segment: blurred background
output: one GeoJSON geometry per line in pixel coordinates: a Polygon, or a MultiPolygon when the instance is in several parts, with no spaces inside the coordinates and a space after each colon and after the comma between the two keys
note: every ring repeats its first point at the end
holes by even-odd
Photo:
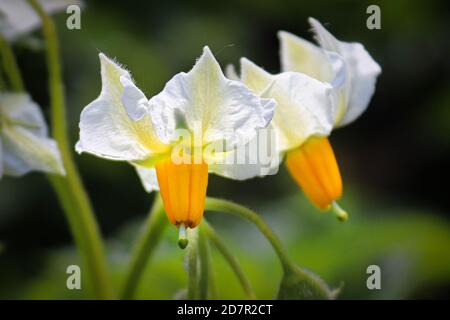
{"type": "MultiPolygon", "coordinates": [[[[261,1],[257,0],[199,1],[182,1],[168,0],[154,4],[150,1],[86,1],[81,18],[81,30],[66,30],[66,13],[55,14],[60,36],[71,136],[73,143],[78,139],[78,122],[81,109],[98,96],[101,88],[98,53],[103,52],[126,66],[148,97],[158,93],[175,73],[189,70],[205,45],[209,45],[223,67],[245,56],[272,72],[279,72],[277,31],[283,29],[312,41],[307,19],[310,15],[317,18],[340,40],[361,42],[382,67],[375,94],[367,111],[355,123],[335,131],[331,138],[344,180],[344,196],[340,204],[350,212],[349,222],[339,223],[332,214],[320,212],[309,203],[282,166],[278,175],[241,182],[210,176],[208,194],[236,201],[257,210],[276,231],[298,264],[315,272],[333,287],[344,286],[340,298],[355,299],[413,299],[450,298],[450,207],[449,203],[450,123],[450,39],[450,6],[448,1],[261,1]],[[382,272],[382,290],[368,290],[366,286],[366,268],[372,264],[380,265],[382,272]],[[381,30],[368,30],[366,9],[372,3],[381,7],[381,30]]],[[[24,298],[41,299],[62,298],[79,299],[88,297],[85,290],[66,290],[66,266],[79,263],[63,213],[44,174],[32,173],[20,179],[5,177],[0,181],[0,298],[24,298]]],[[[132,167],[124,163],[106,161],[89,155],[76,155],[76,160],[93,203],[102,232],[107,242],[107,251],[115,284],[120,285],[133,242],[153,200],[153,195],[145,193],[132,167]]],[[[253,226],[244,221],[223,214],[207,213],[206,217],[224,238],[242,263],[259,298],[273,298],[280,279],[281,268],[271,248],[253,226]]],[[[177,229],[168,227],[161,245],[149,264],[139,288],[138,298],[170,299],[187,284],[182,252],[176,245],[177,229]]],[[[38,42],[20,41],[14,47],[29,93],[43,107],[47,120],[49,115],[45,58],[38,42]]],[[[214,266],[221,298],[236,299],[246,297],[233,274],[220,255],[214,250],[214,266]]],[[[34,40],[41,39],[40,30],[32,34],[34,40]]]]}

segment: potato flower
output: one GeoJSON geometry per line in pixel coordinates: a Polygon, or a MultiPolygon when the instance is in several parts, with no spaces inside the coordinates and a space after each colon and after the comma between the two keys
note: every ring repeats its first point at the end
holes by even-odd
{"type": "MultiPolygon", "coordinates": [[[[250,88],[265,98],[274,98],[278,105],[271,125],[277,130],[277,146],[281,155],[286,154],[286,165],[291,175],[303,190],[312,203],[322,210],[334,209],[339,219],[343,220],[347,219],[347,213],[339,207],[336,201],[342,196],[342,180],[336,159],[328,138],[333,128],[345,125],[355,120],[366,108],[374,91],[376,78],[381,70],[360,43],[346,43],[337,40],[315,20],[309,19],[321,47],[283,31],[279,33],[281,48],[282,73],[275,75],[270,74],[245,58],[241,59],[241,80],[250,88]]],[[[239,78],[231,66],[228,71],[229,78],[239,78]]]]}
{"type": "Polygon", "coordinates": [[[208,47],[204,47],[202,54],[191,71],[178,73],[168,82],[160,93],[148,100],[142,92],[134,84],[129,72],[100,53],[102,84],[102,90],[100,96],[83,109],[80,120],[80,139],[76,146],[77,152],[87,152],[106,159],[128,161],[136,167],[146,190],[160,190],[165,210],[171,223],[179,227],[182,238],[186,227],[195,228],[200,222],[203,215],[209,172],[240,180],[255,176],[254,172],[245,170],[245,165],[241,165],[235,170],[230,170],[230,164],[222,162],[238,147],[246,144],[255,137],[258,129],[266,127],[272,118],[275,106],[274,100],[259,97],[240,82],[227,79],[208,47]]]}
{"type": "Polygon", "coordinates": [[[314,167],[308,165],[306,157],[298,156],[299,151],[309,150],[311,146],[322,149],[321,155],[327,163],[320,163],[326,166],[326,170],[319,172],[318,179],[333,179],[334,184],[328,183],[329,189],[325,190],[326,194],[335,197],[342,187],[336,184],[340,181],[339,173],[331,148],[324,146],[322,141],[328,141],[320,137],[327,137],[332,131],[334,119],[334,100],[333,89],[331,85],[320,81],[298,72],[285,72],[274,75],[267,72],[246,58],[241,58],[241,81],[261,96],[274,98],[277,103],[275,114],[270,125],[276,130],[276,148],[281,157],[287,154],[286,164],[296,180],[298,181],[299,170],[292,170],[292,166],[297,169],[298,162],[304,171],[300,173],[304,179],[306,174],[310,179],[302,186],[308,196],[319,208],[324,209],[328,208],[330,202],[316,185],[314,167]]]}
{"type": "Polygon", "coordinates": [[[0,92],[0,179],[4,174],[12,176],[20,176],[32,171],[39,171],[58,174],[65,175],[65,172],[56,142],[48,137],[47,126],[39,108],[26,93],[18,93],[0,92]]]}

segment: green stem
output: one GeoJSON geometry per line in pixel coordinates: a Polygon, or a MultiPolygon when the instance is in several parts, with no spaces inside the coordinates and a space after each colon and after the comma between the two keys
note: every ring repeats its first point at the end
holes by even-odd
{"type": "Polygon", "coordinates": [[[210,276],[210,263],[208,253],[208,244],[205,233],[203,228],[200,227],[199,234],[199,253],[200,267],[199,290],[199,300],[206,300],[208,297],[208,284],[210,276]]]}
{"type": "Polygon", "coordinates": [[[130,262],[127,271],[123,288],[120,297],[123,299],[132,299],[139,282],[140,277],[144,270],[149,258],[156,248],[160,240],[164,230],[168,223],[168,219],[166,218],[162,204],[161,197],[157,194],[143,229],[133,248],[130,262]]]}
{"type": "Polygon", "coordinates": [[[6,83],[4,77],[2,70],[0,68],[0,91],[6,91],[7,89],[6,83]]]}
{"type": "Polygon", "coordinates": [[[218,290],[215,275],[212,258],[210,244],[209,242],[206,242],[206,255],[208,263],[208,271],[209,269],[208,276],[209,276],[208,281],[209,285],[210,299],[214,300],[218,300],[219,298],[218,290]]]}
{"type": "Polygon", "coordinates": [[[27,0],[42,20],[43,30],[47,48],[46,53],[49,81],[51,112],[51,124],[53,135],[58,144],[67,175],[63,177],[51,176],[50,180],[58,195],[68,218],[69,224],[79,251],[86,266],[86,274],[97,298],[108,299],[112,297],[110,282],[106,266],[106,260],[102,241],[90,202],[84,189],[72,156],[72,148],[68,138],[64,96],[64,89],[59,58],[59,48],[56,29],[52,19],[47,14],[37,0],[27,0]]]}
{"type": "Polygon", "coordinates": [[[261,217],[255,212],[243,206],[230,201],[208,197],[206,200],[205,210],[212,211],[235,214],[248,220],[253,223],[257,227],[270,243],[277,254],[285,272],[287,272],[297,268],[295,264],[291,259],[279,239],[261,217]]]}
{"type": "Polygon", "coordinates": [[[240,265],[238,261],[212,227],[204,219],[201,224],[201,226],[204,230],[206,234],[228,263],[238,279],[242,287],[248,298],[253,300],[256,299],[256,295],[254,293],[250,282],[246,276],[240,265]]]}
{"type": "Polygon", "coordinates": [[[198,268],[198,227],[193,229],[188,229],[188,235],[189,243],[187,247],[188,281],[188,285],[187,298],[190,300],[196,300],[199,296],[198,292],[199,288],[198,273],[199,275],[198,268]]]}
{"type": "Polygon", "coordinates": [[[6,39],[0,34],[0,54],[2,58],[4,72],[7,76],[9,80],[10,85],[14,91],[24,91],[24,87],[23,83],[17,63],[12,49],[6,39]]]}

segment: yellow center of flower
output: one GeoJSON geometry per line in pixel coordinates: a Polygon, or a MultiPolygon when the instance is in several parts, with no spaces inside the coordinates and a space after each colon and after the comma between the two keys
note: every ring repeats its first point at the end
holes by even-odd
{"type": "Polygon", "coordinates": [[[178,226],[194,228],[199,224],[202,218],[205,206],[206,192],[208,181],[208,166],[205,162],[188,164],[183,163],[179,164],[174,164],[170,158],[169,158],[158,162],[155,166],[159,185],[164,207],[168,217],[171,223],[178,226]]]}
{"type": "Polygon", "coordinates": [[[302,146],[287,153],[286,165],[291,175],[303,190],[312,203],[322,210],[326,210],[332,207],[336,212],[339,219],[346,220],[346,213],[334,202],[342,196],[342,181],[338,165],[331,145],[326,137],[314,137],[307,140],[302,146]]]}

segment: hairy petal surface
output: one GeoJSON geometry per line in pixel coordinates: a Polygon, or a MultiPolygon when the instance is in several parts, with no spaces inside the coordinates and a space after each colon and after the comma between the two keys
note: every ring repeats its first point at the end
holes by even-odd
{"type": "Polygon", "coordinates": [[[167,150],[168,146],[161,141],[156,134],[148,110],[145,96],[134,84],[129,73],[102,53],[100,55],[101,66],[102,88],[100,96],[83,109],[80,119],[80,139],[76,147],[77,152],[87,152],[103,158],[115,160],[138,161],[144,160],[167,150]]]}

